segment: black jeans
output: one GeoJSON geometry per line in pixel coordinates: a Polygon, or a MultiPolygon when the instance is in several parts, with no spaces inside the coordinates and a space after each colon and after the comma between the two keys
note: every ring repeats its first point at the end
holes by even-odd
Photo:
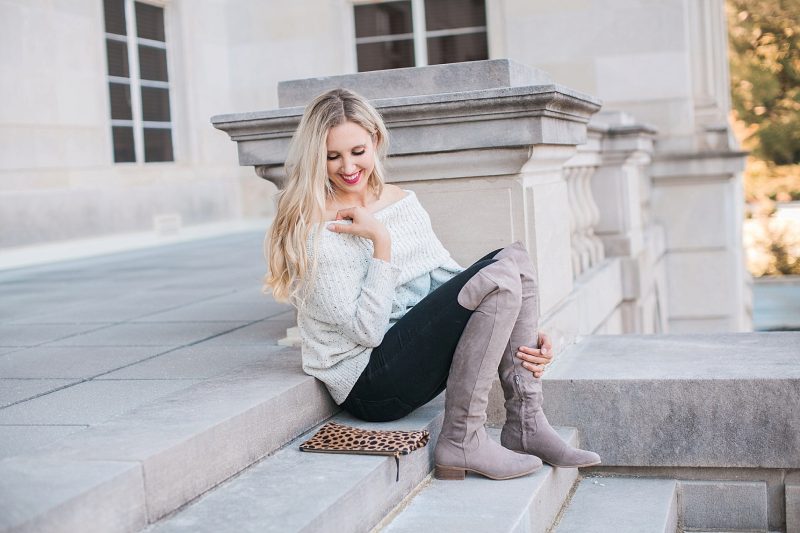
{"type": "Polygon", "coordinates": [[[472,311],[461,306],[457,301],[457,297],[463,286],[482,268],[496,261],[492,258],[502,249],[498,249],[485,256],[425,297],[387,331],[380,345],[371,352],[369,362],[341,407],[358,418],[369,421],[389,421],[401,418],[433,399],[445,389],[453,354],[472,311]]]}

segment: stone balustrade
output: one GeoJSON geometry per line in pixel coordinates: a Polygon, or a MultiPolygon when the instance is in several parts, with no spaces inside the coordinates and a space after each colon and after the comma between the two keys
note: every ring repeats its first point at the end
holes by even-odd
{"type": "Polygon", "coordinates": [[[564,175],[567,185],[570,211],[571,249],[573,279],[577,278],[603,260],[605,256],[603,244],[595,234],[595,227],[599,221],[600,213],[591,188],[592,178],[601,161],[602,129],[590,126],[587,137],[587,142],[577,147],[577,153],[564,165],[564,175]]]}
{"type": "Polygon", "coordinates": [[[617,111],[604,111],[594,116],[590,128],[603,132],[601,159],[591,183],[593,197],[599,210],[599,219],[593,229],[603,244],[607,256],[621,259],[623,281],[622,330],[627,333],[654,333],[667,331],[668,301],[664,229],[653,217],[651,211],[652,190],[650,168],[655,147],[656,129],[640,123],[629,114],[617,111]]]}

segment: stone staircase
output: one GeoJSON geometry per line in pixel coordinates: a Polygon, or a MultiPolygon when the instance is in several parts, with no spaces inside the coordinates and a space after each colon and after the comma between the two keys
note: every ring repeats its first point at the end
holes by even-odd
{"type": "MultiPolygon", "coordinates": [[[[426,525],[441,531],[549,531],[579,478],[577,470],[544,467],[534,475],[498,483],[472,475],[463,482],[446,482],[430,479],[433,446],[401,458],[397,483],[394,458],[301,453],[297,448],[335,408],[317,382],[297,372],[295,351],[287,350],[263,364],[253,365],[156,401],[60,443],[55,449],[40,450],[36,458],[11,458],[0,464],[0,482],[6,491],[13,487],[18,497],[14,507],[3,514],[4,531],[135,531],[153,522],[148,531],[370,531],[417,531],[426,525]]],[[[626,531],[677,531],[676,481],[626,478],[585,478],[579,482],[554,531],[626,531]]],[[[340,413],[334,419],[360,427],[427,428],[435,439],[444,411],[441,397],[404,420],[387,424],[365,424],[340,413]]],[[[561,428],[561,436],[576,444],[577,431],[561,428]]]]}
{"type": "MultiPolygon", "coordinates": [[[[615,477],[582,477],[577,470],[545,467],[532,476],[499,482],[472,475],[460,483],[431,479],[433,446],[443,418],[443,396],[398,422],[368,425],[339,412],[320,383],[300,372],[298,350],[288,347],[262,360],[158,399],[34,452],[0,460],[0,531],[162,532],[179,531],[342,531],[418,531],[426,527],[437,531],[592,532],[755,531],[768,531],[768,487],[765,482],[692,480],[689,473],[671,470],[619,472],[594,469],[583,474],[615,477]],[[368,428],[428,429],[433,441],[424,449],[400,458],[399,474],[393,457],[301,453],[297,446],[333,415],[336,421],[368,428]]],[[[558,429],[565,439],[577,444],[578,431],[564,427],[558,429]]],[[[555,382],[550,387],[557,413],[562,409],[555,382]]]]}
{"type": "MultiPolygon", "coordinates": [[[[399,468],[393,457],[302,453],[298,446],[319,428],[313,427],[276,451],[145,529],[146,533],[207,532],[371,531],[414,532],[430,528],[436,531],[546,532],[552,529],[563,507],[565,511],[555,531],[584,531],[677,532],[677,483],[673,480],[609,478],[586,478],[581,481],[577,469],[545,467],[533,475],[500,482],[472,475],[460,483],[432,479],[434,443],[442,422],[444,399],[443,395],[403,420],[384,424],[363,423],[342,412],[332,418],[338,422],[373,429],[427,429],[432,435],[432,444],[421,450],[400,458],[399,468]]],[[[574,428],[558,428],[562,437],[576,445],[578,434],[574,428]]],[[[499,440],[499,430],[490,428],[490,436],[499,440]]]]}
{"type": "MultiPolygon", "coordinates": [[[[297,446],[316,431],[316,426],[277,451],[146,529],[146,533],[211,532],[369,531],[410,532],[430,530],[448,532],[603,532],[658,533],[678,531],[678,481],[665,479],[587,477],[581,480],[577,469],[545,467],[533,475],[500,482],[471,475],[459,482],[435,480],[431,477],[433,445],[401,458],[399,468],[392,457],[314,454],[300,452],[297,446]]],[[[367,428],[428,429],[435,440],[442,421],[444,397],[440,397],[402,421],[380,424],[363,423],[341,412],[334,417],[335,421],[367,428]]],[[[577,431],[573,428],[558,428],[562,437],[577,445],[577,431]]],[[[489,436],[499,440],[499,431],[491,428],[489,436]]]]}

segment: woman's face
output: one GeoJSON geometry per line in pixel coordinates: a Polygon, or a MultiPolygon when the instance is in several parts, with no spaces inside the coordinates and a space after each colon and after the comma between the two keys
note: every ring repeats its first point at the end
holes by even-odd
{"type": "Polygon", "coordinates": [[[363,127],[353,122],[348,121],[329,129],[326,142],[328,175],[335,190],[351,193],[362,192],[367,186],[368,179],[374,168],[375,147],[370,134],[363,127]]]}

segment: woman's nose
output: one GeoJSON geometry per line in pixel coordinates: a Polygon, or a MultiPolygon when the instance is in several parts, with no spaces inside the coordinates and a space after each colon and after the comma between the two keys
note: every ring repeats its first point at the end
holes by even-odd
{"type": "Polygon", "coordinates": [[[356,171],[356,167],[355,162],[351,159],[347,158],[342,158],[342,172],[346,174],[351,174],[356,171]]]}

